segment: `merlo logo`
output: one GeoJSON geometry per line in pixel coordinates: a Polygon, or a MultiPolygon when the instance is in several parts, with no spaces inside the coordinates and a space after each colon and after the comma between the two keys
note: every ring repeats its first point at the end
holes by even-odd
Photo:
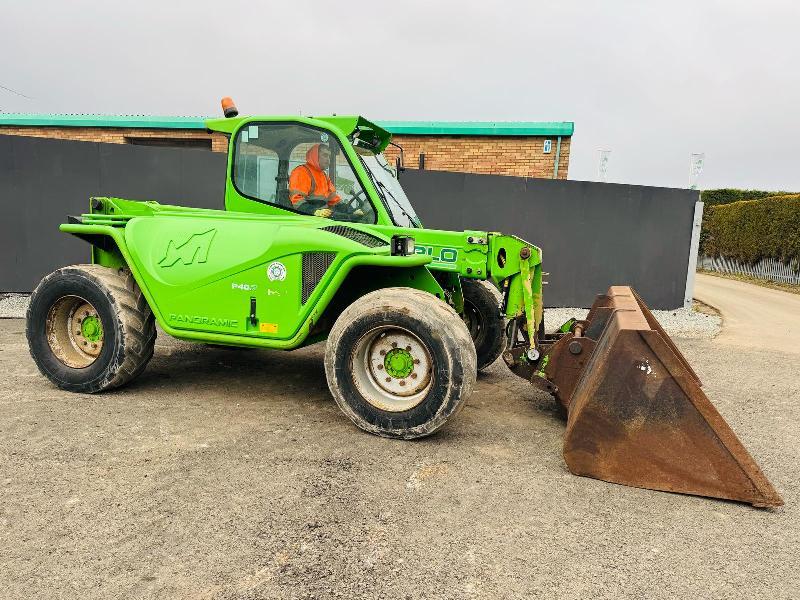
{"type": "Polygon", "coordinates": [[[171,267],[180,261],[185,265],[190,265],[196,263],[204,263],[207,261],[211,243],[216,233],[216,229],[211,229],[202,233],[197,233],[193,234],[185,241],[178,245],[173,239],[169,240],[165,255],[158,263],[162,267],[171,267]]]}
{"type": "Polygon", "coordinates": [[[457,262],[458,254],[458,249],[446,247],[435,248],[431,246],[416,245],[415,250],[415,254],[426,255],[432,257],[432,262],[437,263],[453,264],[457,262]]]}

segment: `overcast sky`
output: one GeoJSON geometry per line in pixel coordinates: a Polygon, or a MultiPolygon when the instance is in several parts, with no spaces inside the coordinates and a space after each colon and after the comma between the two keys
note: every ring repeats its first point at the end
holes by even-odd
{"type": "Polygon", "coordinates": [[[0,111],[178,115],[219,115],[219,97],[231,94],[243,114],[289,114],[360,113],[375,120],[575,121],[569,176],[575,180],[597,180],[598,149],[611,149],[608,178],[612,182],[687,187],[690,152],[705,152],[707,162],[699,186],[800,190],[800,3],[793,1],[603,1],[442,2],[407,0],[391,2],[290,0],[275,2],[137,0],[133,2],[44,1],[4,2],[0,24],[0,84],[33,99],[0,89],[0,111]]]}

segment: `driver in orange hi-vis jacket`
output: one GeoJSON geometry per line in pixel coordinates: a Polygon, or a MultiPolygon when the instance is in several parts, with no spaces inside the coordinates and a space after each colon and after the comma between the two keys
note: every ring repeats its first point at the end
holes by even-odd
{"type": "Polygon", "coordinates": [[[289,179],[289,190],[290,198],[293,208],[325,218],[330,217],[332,213],[332,207],[339,203],[341,199],[337,193],[334,185],[326,171],[330,165],[331,155],[330,147],[323,144],[315,144],[306,152],[306,163],[298,166],[292,172],[289,179]]]}

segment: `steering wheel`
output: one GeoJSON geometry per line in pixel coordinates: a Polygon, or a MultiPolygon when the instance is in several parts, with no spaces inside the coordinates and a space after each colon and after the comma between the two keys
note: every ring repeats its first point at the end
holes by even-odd
{"type": "Polygon", "coordinates": [[[365,190],[361,189],[354,193],[348,201],[348,206],[351,207],[353,212],[357,210],[363,210],[365,206],[369,203],[366,194],[365,190]]]}
{"type": "Polygon", "coordinates": [[[347,215],[352,216],[357,210],[362,210],[365,214],[371,210],[371,206],[364,190],[362,189],[353,193],[351,197],[336,204],[334,208],[334,212],[345,217],[347,215]]]}

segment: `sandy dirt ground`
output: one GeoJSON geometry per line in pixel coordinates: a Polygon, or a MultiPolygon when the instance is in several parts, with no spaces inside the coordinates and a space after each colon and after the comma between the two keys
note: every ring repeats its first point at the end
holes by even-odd
{"type": "Polygon", "coordinates": [[[20,598],[594,598],[790,599],[800,597],[800,356],[720,344],[711,340],[676,340],[705,382],[707,392],[783,496],[785,507],[763,511],[741,504],[623,487],[569,475],[560,454],[563,426],[549,398],[496,364],[480,380],[464,411],[439,434],[417,442],[389,441],[358,432],[338,411],[326,388],[321,345],[293,353],[218,349],[175,342],[162,334],[149,369],[126,389],[93,397],[60,392],[40,375],[28,355],[23,320],[0,320],[0,598],[20,598]]]}

